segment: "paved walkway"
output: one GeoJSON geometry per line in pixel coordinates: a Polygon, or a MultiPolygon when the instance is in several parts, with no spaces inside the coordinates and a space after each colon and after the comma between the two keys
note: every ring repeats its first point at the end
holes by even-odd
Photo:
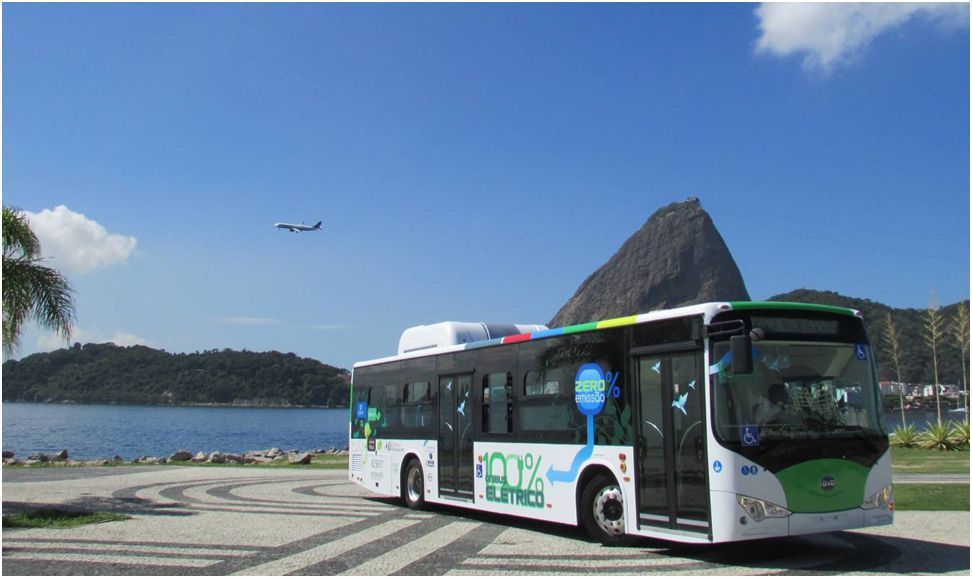
{"type": "Polygon", "coordinates": [[[970,483],[970,474],[893,474],[893,483],[918,483],[941,484],[951,484],[970,483]]]}
{"type": "Polygon", "coordinates": [[[413,512],[389,500],[376,499],[347,481],[344,471],[240,468],[167,467],[121,468],[21,469],[3,471],[3,513],[49,505],[128,513],[134,519],[68,529],[3,529],[3,573],[8,574],[123,574],[246,575],[323,574],[379,575],[674,574],[698,575],[928,573],[969,575],[969,512],[898,512],[895,526],[813,536],[700,547],[647,541],[629,548],[605,548],[588,540],[580,529],[447,509],[413,512]]]}

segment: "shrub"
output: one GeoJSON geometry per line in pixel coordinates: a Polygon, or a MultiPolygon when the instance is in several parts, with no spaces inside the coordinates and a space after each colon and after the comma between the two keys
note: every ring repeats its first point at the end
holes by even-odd
{"type": "Polygon", "coordinates": [[[968,447],[970,440],[970,425],[968,421],[958,421],[952,423],[949,434],[949,438],[955,446],[962,447],[968,447]]]}
{"type": "Polygon", "coordinates": [[[920,433],[917,440],[919,447],[925,449],[935,449],[945,451],[956,449],[950,438],[950,429],[948,424],[942,424],[934,423],[928,425],[925,430],[920,433]]]}
{"type": "Polygon", "coordinates": [[[890,438],[890,442],[893,446],[907,448],[915,447],[919,433],[914,425],[903,426],[899,425],[892,432],[890,438]]]}

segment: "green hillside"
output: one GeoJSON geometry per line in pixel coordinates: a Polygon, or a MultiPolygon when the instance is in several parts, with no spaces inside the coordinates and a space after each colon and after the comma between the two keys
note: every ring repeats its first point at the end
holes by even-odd
{"type": "Polygon", "coordinates": [[[309,358],[301,358],[292,353],[216,350],[186,354],[173,354],[143,346],[122,347],[110,344],[77,344],[72,348],[31,355],[21,360],[11,360],[3,363],[3,401],[73,401],[81,403],[191,404],[196,403],[226,403],[269,406],[290,405],[346,407],[351,373],[309,358]]]}
{"type": "MultiPolygon", "coordinates": [[[[891,312],[899,334],[902,349],[901,364],[902,379],[908,383],[934,383],[931,349],[924,343],[925,309],[898,309],[870,300],[847,297],[834,292],[801,289],[770,297],[770,301],[794,301],[847,307],[859,310],[863,314],[870,341],[875,352],[881,379],[895,381],[894,369],[885,345],[884,336],[887,314],[891,312]]],[[[961,358],[953,327],[958,303],[942,307],[942,312],[945,323],[945,338],[939,352],[939,383],[962,385],[961,358]]]]}
{"type": "MultiPolygon", "coordinates": [[[[186,354],[173,354],[143,346],[122,347],[111,344],[77,344],[71,348],[4,362],[2,391],[4,401],[72,401],[83,403],[187,404],[206,403],[271,406],[289,405],[347,407],[350,373],[309,358],[301,358],[292,353],[216,350],[186,354]]],[[[892,310],[899,332],[903,350],[902,377],[908,383],[933,383],[931,352],[922,339],[925,311],[917,309],[895,309],[877,302],[843,296],[836,293],[801,289],[769,298],[776,301],[796,301],[848,307],[862,311],[875,354],[882,380],[894,380],[893,370],[883,340],[887,312],[892,310]]],[[[952,326],[958,303],[942,309],[946,324],[946,338],[940,350],[939,367],[940,382],[961,385],[961,361],[952,326]]]]}

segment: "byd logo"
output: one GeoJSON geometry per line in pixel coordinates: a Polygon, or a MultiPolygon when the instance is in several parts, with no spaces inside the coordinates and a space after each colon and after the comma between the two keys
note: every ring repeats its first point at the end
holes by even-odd
{"type": "Polygon", "coordinates": [[[835,489],[837,485],[837,481],[831,476],[826,476],[821,479],[820,486],[825,491],[831,491],[835,489]]]}

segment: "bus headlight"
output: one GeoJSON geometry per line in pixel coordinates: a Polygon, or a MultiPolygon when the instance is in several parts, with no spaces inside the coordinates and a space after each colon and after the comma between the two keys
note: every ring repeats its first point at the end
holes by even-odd
{"type": "Polygon", "coordinates": [[[768,517],[781,518],[789,516],[791,512],[785,508],[771,502],[737,494],[737,502],[746,514],[756,522],[759,522],[768,517]]]}
{"type": "Polygon", "coordinates": [[[873,508],[889,509],[893,509],[893,490],[891,485],[888,485],[868,498],[863,502],[861,507],[864,509],[875,509],[873,508]]]}

